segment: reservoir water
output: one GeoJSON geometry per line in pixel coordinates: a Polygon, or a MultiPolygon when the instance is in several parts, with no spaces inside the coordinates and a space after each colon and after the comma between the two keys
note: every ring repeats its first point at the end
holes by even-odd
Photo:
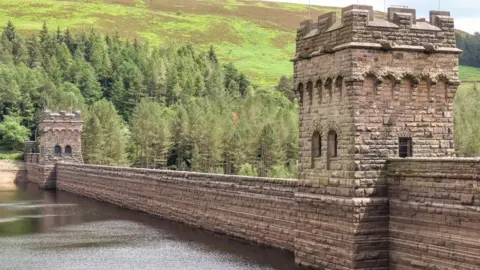
{"type": "Polygon", "coordinates": [[[124,209],[105,203],[59,191],[45,191],[32,184],[11,185],[7,188],[0,186],[0,269],[188,269],[217,269],[221,270],[248,269],[271,269],[288,270],[295,269],[293,254],[275,249],[256,246],[223,236],[170,221],[161,219],[142,213],[124,209]]]}

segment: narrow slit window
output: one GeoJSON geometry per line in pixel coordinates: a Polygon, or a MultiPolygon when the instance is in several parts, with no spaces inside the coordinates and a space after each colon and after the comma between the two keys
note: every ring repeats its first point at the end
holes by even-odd
{"type": "Polygon", "coordinates": [[[328,92],[329,100],[331,102],[333,97],[332,90],[332,81],[329,77],[329,80],[328,78],[325,84],[325,87],[328,92]]]}
{"type": "Polygon", "coordinates": [[[339,76],[336,80],[336,87],[338,91],[339,99],[341,101],[342,101],[343,95],[343,77],[339,76]]]}
{"type": "Polygon", "coordinates": [[[318,104],[321,104],[322,102],[322,97],[323,99],[322,94],[323,94],[322,91],[323,86],[322,85],[322,81],[320,80],[318,80],[316,84],[318,95],[318,104]]]}
{"type": "Polygon", "coordinates": [[[334,131],[330,131],[328,135],[328,151],[329,157],[337,157],[338,155],[338,142],[337,133],[334,131]]]}
{"type": "Polygon", "coordinates": [[[299,102],[302,107],[303,104],[304,95],[303,91],[304,93],[303,88],[303,84],[299,84],[298,88],[299,98],[299,102]]]}
{"type": "Polygon", "coordinates": [[[318,157],[321,157],[322,155],[322,140],[321,135],[318,139],[318,151],[317,149],[318,153],[318,157]]]}
{"type": "Polygon", "coordinates": [[[317,158],[321,156],[321,137],[319,132],[314,132],[313,136],[312,137],[312,149],[311,147],[312,152],[311,169],[315,168],[315,158],[317,158]]]}
{"type": "Polygon", "coordinates": [[[376,79],[374,76],[370,75],[368,75],[365,79],[363,83],[363,87],[365,92],[365,96],[368,101],[369,99],[369,101],[374,99],[376,94],[376,79]]]}
{"type": "Polygon", "coordinates": [[[434,96],[440,101],[449,99],[448,98],[448,86],[446,81],[445,80],[441,80],[437,83],[436,87],[437,89],[437,94],[434,96]]]}
{"type": "Polygon", "coordinates": [[[321,155],[321,137],[319,133],[317,132],[315,132],[312,138],[312,145],[313,157],[320,157],[321,155]]]}
{"type": "Polygon", "coordinates": [[[310,80],[307,84],[307,89],[309,101],[309,105],[312,105],[313,103],[313,84],[310,80]]]}
{"type": "Polygon", "coordinates": [[[399,138],[399,157],[404,158],[408,157],[412,157],[412,138],[408,137],[403,137],[399,138]]]}

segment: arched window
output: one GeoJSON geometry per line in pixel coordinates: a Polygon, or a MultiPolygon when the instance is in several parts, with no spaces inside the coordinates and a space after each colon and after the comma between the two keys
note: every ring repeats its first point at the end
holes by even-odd
{"type": "Polygon", "coordinates": [[[400,101],[407,102],[411,101],[412,97],[413,87],[414,84],[412,78],[408,76],[408,77],[403,78],[401,83],[400,90],[400,101]]]}
{"type": "Polygon", "coordinates": [[[309,104],[312,105],[313,103],[313,84],[310,80],[307,84],[307,89],[309,100],[309,104]]]}
{"type": "Polygon", "coordinates": [[[65,148],[65,154],[69,156],[71,156],[72,153],[72,149],[70,145],[67,145],[65,148]]]}
{"type": "Polygon", "coordinates": [[[315,168],[315,158],[317,158],[321,156],[321,152],[322,148],[321,139],[320,133],[317,131],[313,133],[312,140],[311,151],[312,149],[312,162],[311,167],[314,168],[315,168]]]}
{"type": "Polygon", "coordinates": [[[337,134],[335,131],[331,130],[328,135],[328,156],[331,157],[337,157],[338,155],[338,141],[337,134]]]}
{"type": "Polygon", "coordinates": [[[54,147],[55,156],[61,156],[62,152],[62,150],[61,146],[57,145],[54,147]]]}
{"type": "Polygon", "coordinates": [[[303,103],[304,93],[303,94],[304,90],[303,88],[304,88],[302,83],[300,83],[298,87],[299,101],[299,102],[302,107],[303,103]]]}
{"type": "Polygon", "coordinates": [[[380,99],[385,102],[389,102],[393,100],[394,98],[395,87],[396,83],[394,78],[390,76],[384,78],[380,94],[380,99]]]}
{"type": "Polygon", "coordinates": [[[336,88],[338,92],[340,102],[341,100],[342,102],[343,92],[343,78],[342,76],[338,76],[336,80],[336,88]]]}
{"type": "Polygon", "coordinates": [[[367,75],[363,83],[363,87],[366,99],[367,100],[371,101],[374,96],[376,95],[376,78],[372,75],[367,75]]]}
{"type": "Polygon", "coordinates": [[[318,95],[318,104],[320,105],[322,102],[322,97],[323,99],[322,94],[323,94],[322,92],[323,84],[322,86],[322,82],[323,81],[319,80],[316,82],[316,86],[318,95]]]}
{"type": "Polygon", "coordinates": [[[325,87],[328,93],[329,97],[329,101],[332,101],[332,79],[330,78],[329,77],[325,83],[325,87]]]}
{"type": "Polygon", "coordinates": [[[437,100],[441,101],[449,99],[448,98],[448,85],[446,80],[442,79],[437,82],[436,89],[437,95],[436,93],[437,100]]]}
{"type": "Polygon", "coordinates": [[[417,92],[417,102],[427,103],[429,101],[430,85],[430,81],[426,79],[422,79],[418,85],[417,92]]]}

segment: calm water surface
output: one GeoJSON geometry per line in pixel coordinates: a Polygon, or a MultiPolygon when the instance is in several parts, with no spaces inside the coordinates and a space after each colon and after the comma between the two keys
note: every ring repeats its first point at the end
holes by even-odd
{"type": "Polygon", "coordinates": [[[217,269],[271,269],[290,270],[295,268],[293,255],[287,252],[251,245],[181,224],[159,219],[145,214],[124,209],[108,204],[58,191],[44,191],[32,184],[27,184],[8,189],[0,189],[0,269],[217,269]]]}

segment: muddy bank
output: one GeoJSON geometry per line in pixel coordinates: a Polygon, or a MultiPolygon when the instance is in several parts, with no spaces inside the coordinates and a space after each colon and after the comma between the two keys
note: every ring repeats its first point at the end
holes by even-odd
{"type": "Polygon", "coordinates": [[[25,173],[25,167],[23,162],[22,161],[0,160],[0,189],[4,190],[9,189],[14,189],[16,188],[14,184],[15,180],[19,180],[19,178],[24,177],[25,173]]]}

